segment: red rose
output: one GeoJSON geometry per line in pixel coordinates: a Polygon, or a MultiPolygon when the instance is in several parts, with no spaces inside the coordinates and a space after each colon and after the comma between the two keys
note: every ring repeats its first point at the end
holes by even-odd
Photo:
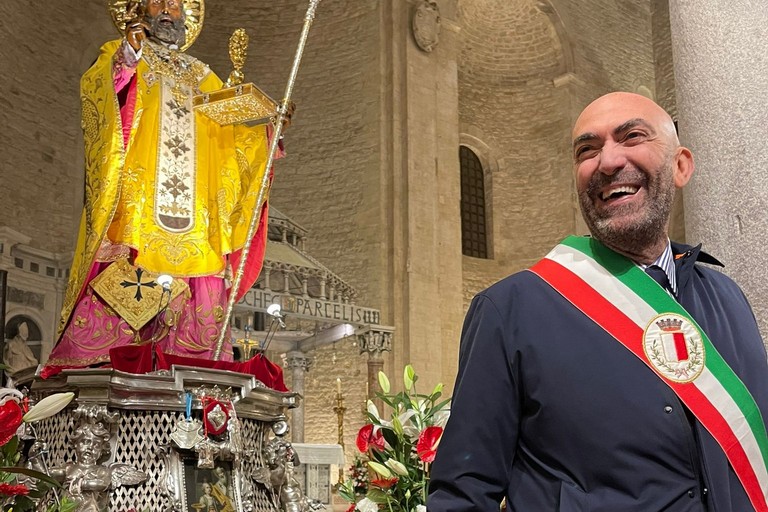
{"type": "Polygon", "coordinates": [[[13,400],[9,400],[0,407],[0,446],[5,445],[15,434],[22,422],[23,412],[21,408],[17,402],[13,400]]]}
{"type": "Polygon", "coordinates": [[[416,448],[419,459],[424,462],[429,463],[434,462],[437,447],[441,438],[443,432],[443,428],[438,426],[429,426],[420,433],[416,448]]]}
{"type": "Polygon", "coordinates": [[[357,435],[356,446],[360,452],[365,453],[371,448],[381,452],[384,448],[384,441],[383,436],[380,430],[374,432],[374,426],[371,424],[365,424],[360,430],[357,435]]]}
{"type": "Polygon", "coordinates": [[[29,490],[24,484],[13,485],[6,483],[0,483],[0,495],[8,496],[25,495],[29,495],[29,490]]]}
{"type": "Polygon", "coordinates": [[[353,503],[347,510],[346,512],[354,512],[355,508],[356,508],[356,504],[353,503]]]}

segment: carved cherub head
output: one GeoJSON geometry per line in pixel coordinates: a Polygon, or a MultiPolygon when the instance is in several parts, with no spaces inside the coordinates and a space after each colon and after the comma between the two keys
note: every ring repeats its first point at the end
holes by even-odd
{"type": "Polygon", "coordinates": [[[96,464],[103,454],[110,449],[109,441],[111,436],[109,431],[100,423],[87,423],[78,427],[73,436],[78,463],[83,464],[96,464]]]}

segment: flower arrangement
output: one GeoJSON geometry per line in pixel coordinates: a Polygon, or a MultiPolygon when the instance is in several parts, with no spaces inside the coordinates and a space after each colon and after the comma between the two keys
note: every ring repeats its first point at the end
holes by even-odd
{"type": "Polygon", "coordinates": [[[390,393],[391,387],[388,377],[381,371],[378,376],[382,392],[376,394],[392,412],[383,418],[372,401],[368,402],[368,423],[361,428],[357,436],[356,445],[367,461],[368,479],[366,486],[361,486],[354,477],[341,484],[338,489],[339,496],[352,504],[347,512],[375,512],[381,510],[392,512],[425,512],[430,468],[449,413],[447,406],[451,399],[441,399],[443,385],[438,383],[429,395],[416,393],[417,376],[412,366],[407,364],[403,372],[404,392],[390,393]],[[364,494],[360,493],[361,488],[366,489],[364,494]]]}
{"type": "MultiPolygon", "coordinates": [[[[67,406],[74,397],[74,393],[61,393],[48,396],[30,408],[25,396],[15,389],[0,388],[0,505],[2,512],[22,512],[36,510],[36,501],[44,497],[51,488],[55,488],[60,485],[45,473],[18,466],[21,456],[21,445],[18,433],[28,427],[33,430],[32,423],[54,415],[67,406]]],[[[77,505],[70,500],[61,499],[45,508],[45,512],[73,512],[77,505]]]]}
{"type": "Polygon", "coordinates": [[[369,485],[369,479],[367,463],[367,459],[362,456],[356,456],[354,461],[349,470],[349,478],[354,495],[361,498],[367,494],[369,485]]]}

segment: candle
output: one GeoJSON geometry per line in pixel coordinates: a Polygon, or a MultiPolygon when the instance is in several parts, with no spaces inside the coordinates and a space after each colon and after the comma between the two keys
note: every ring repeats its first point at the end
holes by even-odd
{"type": "Polygon", "coordinates": [[[337,389],[337,393],[340,397],[341,393],[341,379],[337,377],[336,382],[337,389]]]}

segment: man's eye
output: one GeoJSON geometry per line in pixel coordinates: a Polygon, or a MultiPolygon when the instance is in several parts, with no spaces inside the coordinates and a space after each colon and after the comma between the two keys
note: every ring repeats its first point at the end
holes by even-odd
{"type": "Polygon", "coordinates": [[[625,137],[625,139],[629,140],[634,139],[636,139],[643,136],[644,134],[643,132],[635,131],[630,131],[625,137]]]}
{"type": "Polygon", "coordinates": [[[582,157],[588,152],[592,150],[593,148],[589,146],[581,146],[576,149],[575,153],[575,157],[578,158],[582,157]]]}

